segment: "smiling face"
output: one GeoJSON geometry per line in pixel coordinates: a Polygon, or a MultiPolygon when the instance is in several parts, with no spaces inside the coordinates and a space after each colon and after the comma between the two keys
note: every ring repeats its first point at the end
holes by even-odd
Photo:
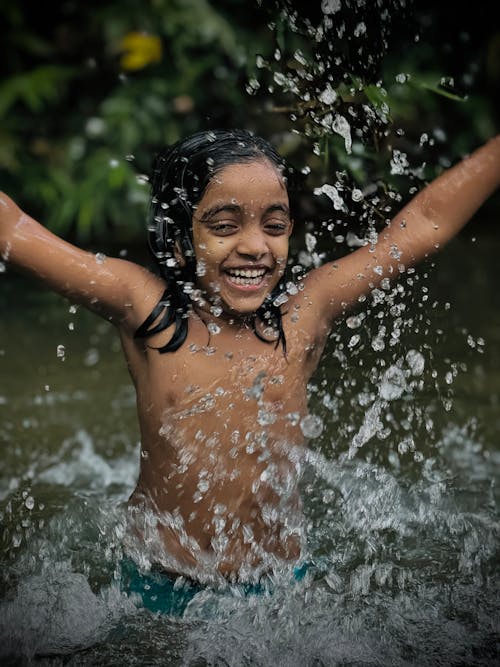
{"type": "Polygon", "coordinates": [[[193,237],[197,266],[197,285],[211,303],[219,303],[225,312],[234,315],[247,315],[256,311],[279,281],[285,270],[288,253],[288,243],[292,228],[290,217],[288,196],[282,176],[273,164],[264,158],[257,158],[255,161],[227,166],[215,175],[197,206],[193,216],[193,237]]]}

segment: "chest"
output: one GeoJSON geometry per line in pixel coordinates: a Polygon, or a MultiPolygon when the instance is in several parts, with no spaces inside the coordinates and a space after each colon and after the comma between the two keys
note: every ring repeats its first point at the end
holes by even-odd
{"type": "Polygon", "coordinates": [[[280,410],[290,403],[302,404],[305,399],[306,380],[300,355],[294,354],[285,355],[282,348],[259,340],[252,331],[226,332],[209,336],[206,327],[192,327],[184,345],[174,353],[160,355],[151,350],[148,360],[148,383],[157,396],[161,395],[165,404],[177,410],[188,410],[192,407],[205,408],[214,404],[247,411],[254,407],[280,410]]]}

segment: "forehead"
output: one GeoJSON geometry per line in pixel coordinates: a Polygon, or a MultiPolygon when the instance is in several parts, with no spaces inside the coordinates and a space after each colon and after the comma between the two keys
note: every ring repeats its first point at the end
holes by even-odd
{"type": "Polygon", "coordinates": [[[266,159],[260,159],[247,163],[240,163],[226,166],[214,175],[197,207],[199,208],[212,203],[216,200],[230,200],[236,204],[261,204],[265,206],[271,201],[288,203],[288,195],[284,180],[278,168],[266,159]]]}

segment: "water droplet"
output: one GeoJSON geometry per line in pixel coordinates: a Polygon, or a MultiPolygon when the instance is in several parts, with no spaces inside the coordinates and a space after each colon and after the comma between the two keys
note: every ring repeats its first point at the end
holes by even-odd
{"type": "Polygon", "coordinates": [[[196,268],[196,272],[197,276],[204,276],[206,273],[206,263],[201,258],[197,263],[196,268]]]}
{"type": "Polygon", "coordinates": [[[215,317],[219,317],[222,313],[223,311],[222,307],[213,305],[215,306],[213,306],[210,307],[210,311],[215,317]]]}
{"type": "Polygon", "coordinates": [[[360,340],[360,335],[356,334],[357,335],[352,336],[348,343],[348,347],[349,349],[353,349],[359,342],[360,340]]]}
{"type": "Polygon", "coordinates": [[[204,492],[208,491],[210,485],[209,484],[208,480],[204,479],[200,479],[198,483],[198,490],[202,493],[206,493],[204,492]]]}
{"type": "Polygon", "coordinates": [[[339,114],[337,114],[332,124],[332,130],[344,138],[345,150],[349,155],[352,151],[352,145],[351,130],[350,125],[346,118],[339,114]]]}
{"type": "Polygon", "coordinates": [[[288,297],[286,293],[283,293],[279,295],[274,299],[273,304],[278,308],[281,304],[282,305],[288,301],[288,297]]]}
{"type": "Polygon", "coordinates": [[[216,335],[220,333],[221,329],[217,324],[213,322],[209,322],[207,326],[208,332],[212,335],[216,335]]]}
{"type": "Polygon", "coordinates": [[[325,184],[322,186],[314,189],[314,194],[317,195],[325,194],[327,196],[331,199],[336,210],[345,210],[345,204],[336,187],[329,184],[325,184]]]}
{"type": "Polygon", "coordinates": [[[391,169],[390,171],[391,175],[401,175],[405,174],[409,164],[406,154],[396,149],[394,149],[391,161],[390,162],[391,169]]]}
{"type": "Polygon", "coordinates": [[[280,72],[275,72],[273,75],[274,82],[281,86],[284,86],[287,82],[287,78],[280,72]]]}
{"type": "Polygon", "coordinates": [[[319,101],[328,106],[333,105],[337,98],[337,93],[331,86],[328,82],[325,89],[319,96],[319,101]]]}
{"type": "Polygon", "coordinates": [[[365,318],[365,314],[363,313],[359,313],[359,314],[351,316],[346,319],[346,323],[347,327],[351,329],[355,329],[359,327],[362,323],[365,318]]]}
{"type": "Polygon", "coordinates": [[[28,496],[25,501],[25,505],[28,510],[33,510],[35,503],[34,499],[32,496],[28,496]]]}
{"type": "Polygon", "coordinates": [[[405,359],[413,375],[416,376],[422,375],[425,367],[425,359],[421,353],[416,350],[409,350],[406,355],[405,359]]]}
{"type": "Polygon", "coordinates": [[[99,360],[99,354],[98,350],[94,348],[90,348],[87,352],[84,358],[84,365],[88,367],[89,367],[93,366],[97,364],[99,360]]]}
{"type": "Polygon", "coordinates": [[[63,362],[65,359],[65,346],[61,344],[57,346],[56,352],[57,358],[61,359],[63,362]]]}
{"type": "Polygon", "coordinates": [[[99,264],[103,264],[106,259],[106,255],[105,255],[102,253],[96,253],[95,257],[95,261],[99,264]]]}
{"type": "Polygon", "coordinates": [[[321,7],[323,13],[327,15],[335,13],[339,11],[341,7],[341,0],[322,0],[321,7]]]}
{"type": "Polygon", "coordinates": [[[316,415],[309,414],[302,418],[300,422],[300,426],[301,430],[305,437],[310,438],[315,438],[320,436],[323,430],[323,422],[321,418],[316,415]]]}
{"type": "Polygon", "coordinates": [[[262,426],[266,426],[275,423],[277,418],[273,412],[267,411],[263,409],[258,410],[257,422],[262,426]]]}
{"type": "Polygon", "coordinates": [[[406,382],[403,371],[398,367],[393,365],[387,369],[382,378],[379,388],[379,392],[381,397],[386,400],[393,400],[401,397],[401,396],[406,389],[406,382]]]}
{"type": "Polygon", "coordinates": [[[359,22],[361,23],[358,23],[354,30],[354,36],[358,37],[366,33],[366,24],[363,22],[359,22]]]}
{"type": "Polygon", "coordinates": [[[305,237],[305,241],[306,247],[308,252],[313,252],[317,244],[317,240],[315,236],[312,234],[308,232],[306,232],[305,237]]]}
{"type": "Polygon", "coordinates": [[[352,248],[353,247],[362,247],[366,245],[367,245],[367,241],[364,239],[358,237],[354,232],[350,231],[346,233],[346,242],[348,246],[348,247],[352,248]]]}
{"type": "Polygon", "coordinates": [[[250,94],[254,93],[260,88],[260,84],[258,80],[254,78],[253,78],[251,79],[250,79],[247,86],[246,87],[246,92],[250,94]]]}

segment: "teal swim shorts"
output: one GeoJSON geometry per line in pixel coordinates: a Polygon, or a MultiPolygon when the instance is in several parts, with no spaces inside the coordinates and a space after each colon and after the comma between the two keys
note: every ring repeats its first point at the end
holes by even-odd
{"type": "Polygon", "coordinates": [[[178,616],[182,616],[188,604],[195,595],[204,589],[203,585],[194,581],[176,577],[167,573],[153,570],[146,572],[141,572],[135,562],[130,559],[124,559],[121,564],[121,589],[128,595],[134,594],[139,596],[141,606],[155,613],[178,616]]]}
{"type": "MultiPolygon", "coordinates": [[[[163,572],[153,570],[146,572],[141,572],[133,560],[127,558],[121,562],[121,588],[127,595],[134,594],[139,596],[141,606],[155,613],[170,615],[181,617],[189,604],[196,594],[206,589],[206,585],[163,572]]],[[[261,595],[273,592],[267,583],[252,583],[236,585],[239,593],[246,597],[250,595],[261,595]]],[[[294,568],[293,579],[298,582],[303,579],[310,566],[308,562],[294,568]]]]}

